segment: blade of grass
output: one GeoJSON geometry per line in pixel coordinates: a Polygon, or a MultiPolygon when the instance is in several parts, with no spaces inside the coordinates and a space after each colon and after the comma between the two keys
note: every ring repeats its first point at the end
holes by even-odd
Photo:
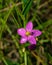
{"type": "Polygon", "coordinates": [[[27,65],[27,54],[25,50],[24,55],[24,59],[25,65],[27,65]]]}
{"type": "Polygon", "coordinates": [[[2,57],[2,61],[3,61],[5,65],[9,65],[8,64],[4,57],[2,57]]]}
{"type": "MultiPolygon", "coordinates": [[[[20,17],[20,19],[22,19],[24,24],[24,28],[25,26],[25,20],[26,22],[24,15],[22,14],[23,13],[18,10],[20,9],[15,7],[15,9],[17,13],[20,17]]],[[[22,24],[21,20],[20,22],[19,21],[20,25],[22,24]]]]}
{"type": "Polygon", "coordinates": [[[22,12],[23,15],[27,15],[32,5],[33,0],[29,0],[24,9],[22,12]]]}
{"type": "MultiPolygon", "coordinates": [[[[5,17],[4,15],[4,18],[5,22],[4,21],[1,28],[0,39],[2,38],[2,33],[5,29],[5,24],[6,23],[9,16],[13,9],[14,5],[13,6],[8,12],[8,15],[7,13],[5,17]]],[[[0,19],[1,21],[1,17],[0,19]]]]}
{"type": "MultiPolygon", "coordinates": [[[[40,24],[43,26],[43,29],[52,24],[52,19],[48,20],[44,23],[40,24]]],[[[37,25],[36,29],[39,28],[37,29],[42,29],[38,26],[37,25]]]]}
{"type": "Polygon", "coordinates": [[[15,25],[19,28],[20,26],[18,23],[18,22],[15,17],[13,13],[12,14],[12,18],[13,16],[12,20],[15,25]]]}

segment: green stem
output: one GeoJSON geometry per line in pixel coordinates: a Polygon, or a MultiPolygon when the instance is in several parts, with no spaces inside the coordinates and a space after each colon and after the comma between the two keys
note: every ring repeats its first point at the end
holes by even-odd
{"type": "Polygon", "coordinates": [[[2,59],[5,64],[5,65],[9,65],[8,64],[4,57],[2,59]]]}
{"type": "Polygon", "coordinates": [[[28,53],[24,52],[24,57],[25,65],[27,65],[27,54],[28,53]]]}

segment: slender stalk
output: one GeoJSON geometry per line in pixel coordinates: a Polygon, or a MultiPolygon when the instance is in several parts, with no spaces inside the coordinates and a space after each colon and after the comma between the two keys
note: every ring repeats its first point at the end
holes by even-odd
{"type": "Polygon", "coordinates": [[[25,48],[23,48],[24,58],[24,65],[27,65],[27,51],[26,53],[25,48]]]}
{"type": "Polygon", "coordinates": [[[28,53],[24,52],[24,59],[25,65],[27,65],[27,54],[28,53]]]}
{"type": "Polygon", "coordinates": [[[2,61],[3,61],[5,65],[9,65],[8,64],[4,57],[3,56],[2,61]]]}

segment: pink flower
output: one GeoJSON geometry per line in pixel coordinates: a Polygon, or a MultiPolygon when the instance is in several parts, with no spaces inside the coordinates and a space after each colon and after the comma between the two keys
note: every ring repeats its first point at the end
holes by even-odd
{"type": "Polygon", "coordinates": [[[23,28],[18,29],[17,32],[21,37],[20,43],[23,44],[27,42],[28,40],[30,44],[35,44],[36,46],[36,37],[41,35],[43,33],[41,31],[37,30],[33,30],[33,24],[30,20],[30,22],[28,22],[25,29],[23,28]]]}

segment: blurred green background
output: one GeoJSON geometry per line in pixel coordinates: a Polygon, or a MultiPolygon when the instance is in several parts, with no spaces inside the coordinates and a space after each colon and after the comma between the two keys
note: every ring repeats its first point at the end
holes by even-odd
{"type": "Polygon", "coordinates": [[[51,11],[52,7],[52,0],[0,0],[0,65],[30,65],[28,64],[33,65],[52,65],[52,9],[51,11]],[[29,50],[28,48],[29,44],[27,43],[23,45],[19,44],[19,41],[20,37],[17,33],[17,29],[23,27],[25,27],[28,21],[32,21],[34,26],[34,29],[38,29],[42,31],[42,34],[39,38],[38,36],[38,40],[37,43],[36,48],[32,49],[34,50],[29,50]]]}

